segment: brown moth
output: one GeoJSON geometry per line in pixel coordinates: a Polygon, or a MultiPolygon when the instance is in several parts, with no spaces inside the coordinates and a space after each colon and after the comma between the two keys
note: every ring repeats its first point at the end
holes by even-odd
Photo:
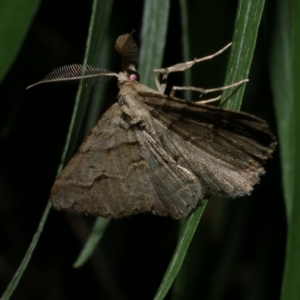
{"type": "Polygon", "coordinates": [[[70,161],[52,187],[50,198],[55,209],[76,213],[101,216],[107,218],[120,218],[140,213],[150,213],[161,216],[170,216],[177,219],[187,216],[196,208],[201,199],[209,195],[218,195],[233,198],[250,194],[254,186],[265,172],[263,164],[275,149],[276,143],[267,123],[263,120],[249,114],[229,110],[204,104],[205,101],[193,103],[174,97],[175,90],[188,89],[204,93],[221,90],[238,85],[248,80],[242,81],[229,86],[208,90],[189,87],[173,87],[170,97],[164,94],[167,76],[171,72],[182,71],[203,60],[212,58],[226,49],[230,44],[211,56],[176,65],[168,68],[154,70],[154,76],[158,92],[139,83],[139,75],[136,70],[138,59],[138,50],[131,33],[120,36],[116,42],[116,49],[122,58],[122,72],[116,73],[106,71],[90,66],[73,65],[65,66],[55,70],[44,79],[36,84],[47,82],[82,79],[96,79],[100,76],[117,76],[119,89],[118,100],[101,118],[70,161]],[[155,72],[163,73],[163,84],[160,84],[155,72]]]}

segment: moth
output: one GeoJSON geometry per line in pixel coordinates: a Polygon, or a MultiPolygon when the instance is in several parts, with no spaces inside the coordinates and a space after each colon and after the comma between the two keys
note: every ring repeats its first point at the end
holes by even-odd
{"type": "Polygon", "coordinates": [[[242,84],[245,80],[226,87],[208,90],[197,88],[173,87],[170,95],[164,95],[168,74],[172,72],[183,71],[199,61],[211,58],[225,50],[230,44],[214,54],[204,58],[153,71],[158,92],[139,83],[139,75],[136,69],[138,62],[138,49],[131,33],[118,37],[115,47],[122,59],[122,72],[116,73],[102,70],[93,66],[71,65],[56,69],[42,80],[34,85],[47,82],[70,80],[94,80],[102,76],[112,76],[117,78],[119,87],[118,102],[111,106],[101,118],[57,179],[51,190],[50,198],[54,208],[80,214],[101,216],[107,218],[120,218],[140,213],[149,213],[161,216],[169,216],[176,219],[188,216],[197,206],[201,200],[210,195],[218,195],[233,198],[250,194],[254,185],[258,183],[261,175],[265,173],[263,165],[275,149],[276,141],[265,121],[249,114],[208,105],[204,102],[190,102],[175,97],[175,91],[181,89],[189,89],[204,93],[221,90],[242,84]],[[158,79],[155,73],[162,73],[162,84],[158,79]]]}

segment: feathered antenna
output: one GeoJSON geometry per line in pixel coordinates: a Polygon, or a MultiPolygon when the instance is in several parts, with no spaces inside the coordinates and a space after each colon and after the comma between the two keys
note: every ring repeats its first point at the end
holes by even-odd
{"type": "Polygon", "coordinates": [[[136,69],[138,62],[138,49],[136,44],[132,36],[135,31],[134,30],[130,33],[119,36],[116,42],[115,47],[118,53],[121,55],[122,59],[122,67],[123,71],[136,71],[136,69]]]}
{"type": "Polygon", "coordinates": [[[55,82],[68,81],[85,79],[94,83],[104,76],[107,77],[115,76],[118,77],[118,74],[105,70],[95,67],[88,65],[84,66],[79,64],[73,64],[71,65],[63,66],[56,69],[49,73],[45,78],[38,82],[34,84],[27,87],[28,89],[39,84],[51,82],[55,82]]]}

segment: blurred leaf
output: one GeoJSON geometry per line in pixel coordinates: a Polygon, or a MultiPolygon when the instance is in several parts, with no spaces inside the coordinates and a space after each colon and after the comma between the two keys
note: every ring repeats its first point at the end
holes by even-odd
{"type": "Polygon", "coordinates": [[[294,153],[295,149],[292,143],[294,138],[292,114],[293,108],[293,98],[294,94],[293,89],[292,58],[291,31],[291,0],[277,0],[276,20],[273,33],[270,57],[270,69],[271,81],[278,127],[280,141],[281,165],[283,172],[282,180],[283,180],[287,219],[290,220],[292,212],[293,191],[294,161],[294,153]]]}
{"type": "MultiPolygon", "coordinates": [[[[93,4],[93,8],[89,30],[84,61],[84,65],[88,64],[95,65],[98,63],[99,56],[107,29],[110,18],[113,1],[98,0],[94,0],[93,4]]],[[[74,153],[75,147],[86,111],[87,110],[88,102],[92,87],[91,85],[87,86],[80,84],[78,90],[75,102],[74,109],[68,134],[64,150],[61,161],[61,168],[59,169],[59,173],[61,172],[62,168],[74,153]]]]}
{"type": "MultiPolygon", "coordinates": [[[[183,52],[183,61],[187,61],[191,60],[190,53],[190,49],[189,28],[188,8],[188,4],[187,0],[180,0],[181,19],[182,31],[182,40],[183,48],[182,46],[183,52]]],[[[192,70],[188,69],[184,72],[184,86],[190,86],[192,85],[191,80],[191,71],[192,70]]],[[[184,93],[185,97],[184,98],[189,101],[193,100],[191,99],[192,95],[191,91],[185,91],[184,93]]]]}
{"type": "MultiPolygon", "coordinates": [[[[226,234],[226,238],[224,240],[224,244],[218,253],[218,257],[216,259],[216,264],[217,268],[215,269],[214,276],[210,286],[209,287],[209,295],[208,300],[215,300],[222,299],[226,296],[227,289],[236,271],[237,257],[239,257],[239,254],[243,245],[245,229],[249,221],[249,207],[251,202],[248,201],[239,206],[238,214],[235,214],[229,228],[229,232],[226,234]]],[[[222,199],[225,201],[227,199],[222,199]]]]}
{"type": "MultiPolygon", "coordinates": [[[[99,118],[99,116],[102,111],[106,98],[102,98],[106,96],[105,92],[107,89],[107,85],[103,82],[102,84],[98,84],[93,87],[93,91],[89,107],[87,114],[88,117],[84,125],[84,130],[83,135],[86,136],[90,133],[91,129],[95,126],[95,124],[99,118]]],[[[105,38],[99,58],[98,62],[93,65],[97,66],[101,66],[102,69],[109,70],[112,64],[112,56],[114,49],[114,42],[116,37],[112,37],[109,31],[105,38]]],[[[106,79],[109,80],[109,78],[106,79]]]]}
{"type": "Polygon", "coordinates": [[[110,221],[109,219],[99,218],[97,218],[92,231],[88,239],[79,256],[73,266],[77,268],[81,267],[89,258],[92,254],[95,248],[100,241],[104,233],[106,228],[110,221]]]}
{"type": "MultiPolygon", "coordinates": [[[[108,5],[106,0],[94,0],[93,7],[88,36],[84,61],[84,64],[97,62],[108,24],[110,16],[110,13],[113,1],[110,1],[108,5]]],[[[66,143],[60,166],[58,168],[57,175],[59,175],[66,162],[66,160],[71,154],[79,133],[85,113],[87,107],[90,90],[82,92],[82,87],[80,84],[78,91],[74,107],[74,109],[66,143]]],[[[37,231],[29,248],[19,268],[4,294],[2,299],[9,299],[15,289],[25,270],[37,243],[46,221],[51,207],[50,201],[49,200],[46,207],[37,231]]]]}
{"type": "MultiPolygon", "coordinates": [[[[256,44],[258,31],[260,24],[264,6],[264,1],[260,0],[240,0],[237,10],[233,38],[233,43],[228,64],[226,77],[224,86],[248,78],[256,44]]],[[[248,206],[243,206],[243,210],[235,218],[234,224],[239,224],[239,226],[231,230],[227,239],[226,245],[220,255],[222,259],[218,265],[217,273],[213,285],[210,289],[210,300],[220,299],[224,296],[231,277],[227,275],[233,270],[236,259],[236,255],[241,246],[243,233],[243,224],[246,219],[248,206]]],[[[246,85],[244,84],[238,88],[229,89],[224,91],[222,97],[222,106],[234,110],[240,110],[246,85]],[[227,98],[228,100],[224,103],[227,98]]],[[[251,84],[251,80],[247,84],[251,84]]]]}
{"type": "Polygon", "coordinates": [[[156,68],[160,68],[162,63],[166,39],[167,28],[169,13],[169,7],[170,5],[169,0],[146,0],[144,7],[142,30],[142,37],[140,53],[140,57],[139,72],[141,76],[141,82],[145,85],[152,88],[156,89],[155,87],[152,70],[156,68]]]}
{"type": "Polygon", "coordinates": [[[182,228],[175,251],[168,267],[158,290],[153,300],[160,300],[164,299],[172,285],[178,273],[179,272],[187,251],[199,222],[207,203],[207,200],[203,200],[200,204],[196,211],[189,216],[186,220],[182,228]]]}
{"type": "Polygon", "coordinates": [[[7,72],[11,66],[19,51],[25,38],[34,16],[37,10],[40,0],[1,0],[0,3],[0,70],[0,83],[7,72]]]}
{"type": "Polygon", "coordinates": [[[284,189],[285,199],[288,221],[288,233],[284,276],[283,280],[281,300],[295,300],[300,298],[300,258],[299,254],[300,248],[300,237],[299,233],[300,223],[300,204],[299,200],[300,196],[300,187],[299,183],[300,173],[300,142],[299,138],[300,118],[300,104],[299,100],[300,96],[300,59],[299,55],[300,47],[300,41],[299,37],[300,31],[300,5],[299,1],[285,1],[277,1],[277,22],[273,36],[273,46],[270,60],[272,79],[272,85],[276,107],[277,117],[280,139],[284,189]]]}
{"type": "MultiPolygon", "coordinates": [[[[99,60],[99,57],[110,17],[113,1],[95,0],[93,5],[93,9],[86,50],[86,56],[85,54],[84,64],[97,65],[99,60]]],[[[77,140],[85,115],[87,109],[92,86],[84,86],[80,84],[78,90],[77,94],[72,118],[64,151],[62,158],[62,163],[59,170],[59,175],[65,163],[73,153],[77,140]]],[[[86,262],[96,246],[95,240],[100,240],[106,227],[111,220],[106,221],[103,230],[99,231],[99,223],[101,223],[101,217],[95,223],[92,231],[93,233],[92,237],[88,239],[84,247],[75,263],[76,267],[80,266],[85,262],[86,262]]],[[[98,88],[97,93],[98,101],[105,99],[102,96],[105,90],[104,88],[98,88]]]]}

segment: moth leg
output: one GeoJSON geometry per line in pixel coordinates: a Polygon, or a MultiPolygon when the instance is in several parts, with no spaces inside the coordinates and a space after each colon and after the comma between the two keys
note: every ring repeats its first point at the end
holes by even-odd
{"type": "Polygon", "coordinates": [[[195,104],[200,104],[200,105],[213,102],[217,101],[221,99],[221,96],[219,96],[214,98],[203,100],[201,100],[193,102],[195,104]]]}
{"type": "Polygon", "coordinates": [[[156,86],[159,93],[164,94],[165,88],[166,88],[167,78],[169,74],[169,73],[176,72],[181,72],[192,67],[194,64],[205,60],[211,59],[220,54],[224,51],[229,47],[230,47],[232,43],[229,43],[224,47],[220,50],[213,54],[202,58],[195,58],[194,60],[183,63],[181,63],[165,68],[155,69],[153,70],[153,74],[156,86]],[[159,81],[158,77],[156,73],[161,73],[162,75],[161,84],[159,81]]]}
{"type": "Polygon", "coordinates": [[[186,90],[195,91],[200,93],[200,97],[204,94],[210,93],[212,92],[221,91],[234,87],[238,86],[244,83],[249,81],[248,79],[244,79],[240,81],[226,86],[216,88],[208,89],[193,87],[189,86],[185,87],[173,86],[170,95],[172,97],[174,97],[176,90],[186,90]]]}

